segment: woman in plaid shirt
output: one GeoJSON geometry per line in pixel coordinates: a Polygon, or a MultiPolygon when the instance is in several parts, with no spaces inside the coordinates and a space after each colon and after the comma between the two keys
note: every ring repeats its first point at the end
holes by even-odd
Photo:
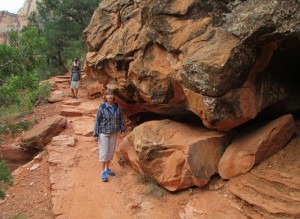
{"type": "Polygon", "coordinates": [[[116,174],[109,169],[110,160],[112,160],[114,153],[117,140],[117,133],[121,132],[122,136],[125,136],[124,118],[121,107],[116,103],[114,101],[114,95],[112,90],[108,89],[105,93],[104,98],[104,103],[99,106],[96,117],[94,131],[94,139],[98,142],[99,148],[99,160],[101,163],[102,169],[101,178],[103,182],[107,182],[107,174],[112,176],[116,174]]]}

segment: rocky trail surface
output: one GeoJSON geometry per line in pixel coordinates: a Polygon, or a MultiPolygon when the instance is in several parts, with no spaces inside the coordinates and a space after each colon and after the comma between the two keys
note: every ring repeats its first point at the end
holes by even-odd
{"type": "MultiPolygon", "coordinates": [[[[98,147],[92,136],[95,114],[102,99],[98,98],[91,100],[87,99],[87,92],[84,84],[80,87],[78,99],[71,98],[67,82],[63,77],[50,79],[56,82],[58,91],[63,91],[63,100],[34,108],[34,113],[27,115],[28,119],[36,119],[40,121],[49,116],[58,115],[66,116],[68,121],[66,128],[48,144],[45,150],[28,163],[20,167],[13,172],[14,178],[14,185],[7,190],[7,196],[5,200],[0,201],[0,219],[6,219],[20,217],[31,219],[51,218],[64,219],[112,219],[116,218],[129,219],[139,219],[162,218],[166,219],[215,218],[300,218],[300,187],[299,183],[300,175],[300,165],[299,128],[292,141],[281,151],[256,167],[249,173],[229,181],[224,181],[217,176],[213,178],[208,186],[204,188],[191,188],[180,192],[172,193],[162,190],[152,184],[142,184],[143,177],[132,170],[121,157],[115,156],[112,162],[111,168],[117,175],[109,178],[108,182],[100,182],[100,164],[98,160],[98,147]]],[[[17,144],[19,138],[5,140],[7,144],[17,144]]],[[[122,141],[122,137],[117,140],[122,141]]]]}

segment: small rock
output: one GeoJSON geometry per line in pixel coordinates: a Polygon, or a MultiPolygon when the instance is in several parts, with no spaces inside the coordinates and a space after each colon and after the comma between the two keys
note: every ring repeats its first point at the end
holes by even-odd
{"type": "Polygon", "coordinates": [[[41,161],[42,160],[42,156],[43,155],[39,154],[32,159],[35,161],[41,161]]]}
{"type": "Polygon", "coordinates": [[[31,171],[38,169],[40,166],[40,164],[34,164],[33,166],[28,169],[31,171]]]}
{"type": "Polygon", "coordinates": [[[99,150],[98,146],[96,147],[92,149],[91,148],[91,152],[95,152],[95,151],[99,150]]]}
{"type": "Polygon", "coordinates": [[[7,199],[3,199],[5,200],[0,200],[0,205],[7,201],[7,199]]]}

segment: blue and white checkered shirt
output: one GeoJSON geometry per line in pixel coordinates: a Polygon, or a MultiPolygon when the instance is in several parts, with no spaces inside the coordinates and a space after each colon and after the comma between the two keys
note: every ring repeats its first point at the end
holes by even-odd
{"type": "Polygon", "coordinates": [[[94,133],[94,137],[96,137],[101,133],[112,134],[110,133],[124,132],[125,130],[124,119],[122,110],[120,106],[116,103],[113,104],[113,114],[108,108],[106,103],[102,103],[98,109],[95,122],[94,133]]]}

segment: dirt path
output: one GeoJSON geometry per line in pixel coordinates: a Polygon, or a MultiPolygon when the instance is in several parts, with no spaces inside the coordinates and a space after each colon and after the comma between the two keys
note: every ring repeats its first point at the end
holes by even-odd
{"type": "MultiPolygon", "coordinates": [[[[95,108],[101,103],[101,99],[88,100],[85,86],[80,87],[78,100],[69,97],[70,92],[66,82],[57,83],[59,89],[65,92],[64,101],[37,108],[32,116],[40,119],[56,114],[60,114],[61,110],[66,107],[77,109],[83,112],[83,116],[68,117],[68,126],[60,135],[70,136],[76,139],[76,144],[73,148],[64,144],[49,151],[49,147],[31,162],[21,167],[14,172],[14,185],[8,189],[6,199],[0,202],[0,219],[9,219],[18,216],[30,219],[52,218],[63,219],[132,219],[162,218],[166,219],[211,218],[247,218],[238,211],[238,206],[232,197],[223,189],[224,182],[219,179],[213,180],[210,189],[191,188],[174,194],[160,189],[162,197],[146,194],[146,190],[151,191],[159,190],[151,184],[145,185],[138,181],[141,177],[128,166],[119,164],[119,158],[115,156],[111,166],[117,175],[113,177],[109,177],[109,181],[104,183],[100,179],[100,164],[98,160],[98,147],[91,134],[94,124],[95,108]],[[79,106],[65,105],[73,101],[79,101],[79,106]]],[[[15,138],[15,143],[19,140],[15,138]]]]}
{"type": "MultiPolygon", "coordinates": [[[[98,160],[98,146],[91,134],[94,122],[95,111],[103,99],[88,100],[83,86],[79,94],[79,100],[81,103],[77,108],[81,107],[81,111],[94,112],[78,117],[68,117],[68,123],[73,125],[68,127],[60,134],[67,134],[75,137],[77,140],[75,147],[70,147],[66,146],[62,153],[55,154],[55,159],[61,161],[52,166],[50,162],[50,169],[52,189],[51,193],[54,213],[59,218],[144,218],[180,218],[176,209],[185,202],[178,201],[185,198],[188,191],[176,195],[168,194],[160,198],[154,197],[144,194],[147,186],[137,182],[139,176],[128,166],[122,167],[118,162],[119,157],[115,156],[110,168],[116,173],[116,177],[109,177],[109,182],[102,182],[100,179],[100,164],[98,160]],[[89,102],[86,111],[82,106],[85,102],[89,102]]],[[[59,89],[67,93],[69,92],[63,83],[59,89]]],[[[66,101],[72,101],[70,97],[66,97],[66,101]]],[[[51,151],[48,156],[51,158],[51,151]]],[[[119,141],[123,139],[119,138],[119,141]]]]}

